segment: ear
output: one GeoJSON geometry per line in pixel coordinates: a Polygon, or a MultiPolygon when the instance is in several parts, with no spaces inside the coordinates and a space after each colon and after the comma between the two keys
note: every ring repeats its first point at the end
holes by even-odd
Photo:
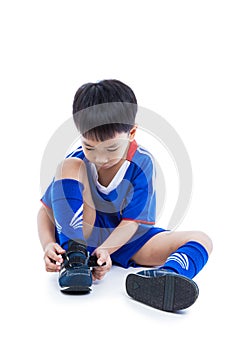
{"type": "Polygon", "coordinates": [[[129,139],[131,143],[133,140],[134,140],[136,132],[138,126],[136,123],[133,128],[130,130],[129,135],[129,139]]]}

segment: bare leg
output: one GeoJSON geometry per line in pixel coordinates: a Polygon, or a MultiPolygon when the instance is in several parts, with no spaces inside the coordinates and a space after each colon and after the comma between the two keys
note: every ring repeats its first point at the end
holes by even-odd
{"type": "Polygon", "coordinates": [[[169,256],[174,252],[180,247],[190,241],[195,241],[203,245],[206,250],[210,254],[212,250],[212,242],[210,238],[204,233],[200,231],[166,231],[158,234],[151,238],[132,258],[137,264],[144,266],[156,266],[163,265],[169,256]]]}

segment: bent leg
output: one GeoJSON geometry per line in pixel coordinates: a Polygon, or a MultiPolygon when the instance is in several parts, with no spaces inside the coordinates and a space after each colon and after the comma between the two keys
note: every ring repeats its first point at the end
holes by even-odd
{"type": "Polygon", "coordinates": [[[179,273],[192,278],[200,271],[207,261],[208,257],[212,250],[212,243],[210,238],[204,233],[200,231],[167,231],[158,234],[150,239],[132,258],[137,264],[147,266],[159,266],[163,265],[163,268],[179,273]]]}
{"type": "Polygon", "coordinates": [[[95,218],[95,212],[91,196],[84,162],[79,159],[72,158],[66,160],[58,167],[52,189],[52,206],[56,227],[59,234],[58,236],[60,245],[65,248],[69,239],[78,241],[86,240],[89,236],[92,230],[95,218]]]}
{"type": "Polygon", "coordinates": [[[209,237],[201,231],[178,231],[176,232],[163,232],[151,238],[132,258],[139,264],[148,266],[161,265],[159,268],[141,271],[136,274],[128,274],[126,281],[126,289],[128,294],[136,300],[161,310],[170,311],[175,311],[184,309],[192,305],[197,299],[199,292],[198,286],[192,279],[203,267],[208,260],[208,256],[212,250],[212,243],[209,237]]]}

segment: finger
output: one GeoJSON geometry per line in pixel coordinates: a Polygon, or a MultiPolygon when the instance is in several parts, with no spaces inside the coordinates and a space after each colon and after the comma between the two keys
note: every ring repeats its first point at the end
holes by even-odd
{"type": "Polygon", "coordinates": [[[109,271],[110,271],[110,270],[112,266],[111,259],[110,262],[108,260],[106,264],[107,265],[95,267],[95,269],[97,272],[98,273],[104,272],[105,273],[109,271]]]}
{"type": "Polygon", "coordinates": [[[49,272],[54,272],[52,273],[56,272],[59,272],[59,269],[55,270],[54,270],[47,268],[46,267],[46,271],[49,272]]]}
{"type": "Polygon", "coordinates": [[[98,267],[94,272],[93,274],[94,278],[99,280],[103,279],[104,275],[105,277],[106,271],[100,270],[98,270],[98,267]]]}
{"type": "Polygon", "coordinates": [[[97,263],[100,267],[106,262],[102,259],[104,258],[99,258],[97,261],[97,263]]]}
{"type": "Polygon", "coordinates": [[[94,279],[95,281],[97,279],[98,273],[97,269],[95,267],[92,271],[92,276],[94,279]]]}
{"type": "Polygon", "coordinates": [[[55,243],[54,247],[57,253],[60,254],[64,254],[66,252],[60,245],[56,244],[55,243]]]}
{"type": "Polygon", "coordinates": [[[105,261],[105,264],[97,267],[95,267],[99,270],[102,270],[105,271],[103,270],[108,271],[111,267],[112,265],[111,260],[107,259],[107,261],[105,261]]]}
{"type": "Polygon", "coordinates": [[[61,268],[59,267],[61,266],[55,267],[55,270],[54,268],[50,268],[46,266],[46,271],[49,272],[59,272],[61,268]]]}
{"type": "Polygon", "coordinates": [[[100,266],[104,264],[102,263],[107,263],[107,262],[109,255],[108,256],[107,252],[103,251],[101,251],[98,257],[97,263],[99,264],[97,265],[101,265],[100,266]]]}
{"type": "Polygon", "coordinates": [[[104,278],[105,274],[106,273],[102,274],[99,274],[95,276],[97,278],[95,279],[102,280],[104,278]]]}
{"type": "Polygon", "coordinates": [[[49,269],[47,270],[54,271],[58,271],[56,270],[60,267],[56,265],[57,264],[52,263],[49,257],[45,256],[44,261],[45,259],[46,270],[49,269]]]}
{"type": "Polygon", "coordinates": [[[48,257],[56,262],[60,262],[60,264],[63,260],[61,256],[56,254],[54,251],[50,250],[47,252],[47,255],[48,257]]]}
{"type": "Polygon", "coordinates": [[[92,278],[93,276],[93,281],[100,280],[100,276],[95,274],[93,274],[92,278]]]}

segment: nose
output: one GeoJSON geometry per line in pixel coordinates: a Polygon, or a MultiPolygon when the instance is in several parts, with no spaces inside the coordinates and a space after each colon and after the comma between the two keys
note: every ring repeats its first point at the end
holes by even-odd
{"type": "Polygon", "coordinates": [[[99,156],[95,158],[95,161],[97,165],[101,166],[107,163],[108,161],[108,159],[104,157],[99,156]]]}

